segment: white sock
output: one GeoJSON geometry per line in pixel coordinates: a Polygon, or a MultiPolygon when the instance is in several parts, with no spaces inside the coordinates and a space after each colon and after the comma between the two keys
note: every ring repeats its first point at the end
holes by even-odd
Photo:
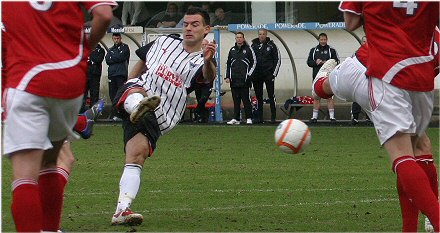
{"type": "Polygon", "coordinates": [[[315,109],[313,109],[313,113],[312,117],[313,119],[317,119],[318,117],[319,110],[315,109]]]}
{"type": "Polygon", "coordinates": [[[329,111],[329,115],[330,119],[334,119],[335,118],[334,115],[334,109],[328,109],[329,111]]]}
{"type": "Polygon", "coordinates": [[[116,213],[123,211],[127,208],[129,208],[132,202],[136,198],[140,185],[140,177],[142,169],[142,166],[137,164],[126,164],[124,168],[123,174],[122,174],[119,187],[120,187],[120,191],[118,201],[118,203],[115,214],[116,213]]]}
{"type": "Polygon", "coordinates": [[[130,114],[139,106],[139,102],[143,99],[144,99],[144,95],[143,95],[140,93],[133,93],[129,95],[128,95],[124,102],[124,108],[127,113],[130,114]]]}

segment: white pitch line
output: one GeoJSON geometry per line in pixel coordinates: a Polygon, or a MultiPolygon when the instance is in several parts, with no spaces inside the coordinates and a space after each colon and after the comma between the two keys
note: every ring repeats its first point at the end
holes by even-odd
{"type": "MultiPolygon", "coordinates": [[[[311,189],[238,189],[240,190],[233,189],[229,189],[221,190],[223,189],[203,190],[142,190],[139,192],[154,193],[209,193],[207,192],[216,193],[238,193],[267,192],[271,193],[272,192],[316,192],[339,191],[352,191],[356,192],[363,191],[386,191],[388,190],[393,191],[396,189],[393,187],[386,187],[382,188],[377,188],[373,189],[359,188],[350,189],[338,188],[311,189]]],[[[74,192],[66,192],[65,195],[80,196],[90,196],[99,195],[114,194],[114,192],[78,192],[80,193],[74,192]]]]}
{"type": "MultiPolygon", "coordinates": [[[[164,208],[145,210],[135,211],[141,213],[170,212],[211,212],[228,210],[243,209],[269,208],[282,208],[298,206],[327,206],[348,204],[365,203],[373,203],[397,201],[399,200],[396,198],[385,198],[383,199],[373,199],[355,200],[357,201],[349,200],[344,201],[322,202],[301,202],[293,204],[285,204],[275,205],[271,204],[251,205],[231,206],[217,207],[195,208],[164,208]]],[[[88,212],[68,214],[69,217],[83,216],[102,215],[102,214],[109,215],[115,213],[110,211],[92,212],[88,212]]]]}

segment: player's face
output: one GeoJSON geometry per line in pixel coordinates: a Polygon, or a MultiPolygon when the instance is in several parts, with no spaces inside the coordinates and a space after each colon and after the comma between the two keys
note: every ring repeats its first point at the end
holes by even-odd
{"type": "Polygon", "coordinates": [[[210,30],[210,26],[208,25],[204,25],[203,22],[203,18],[201,15],[195,14],[197,15],[185,15],[184,17],[183,30],[183,38],[186,44],[194,44],[201,43],[199,44],[200,46],[206,34],[208,34],[210,30]]]}

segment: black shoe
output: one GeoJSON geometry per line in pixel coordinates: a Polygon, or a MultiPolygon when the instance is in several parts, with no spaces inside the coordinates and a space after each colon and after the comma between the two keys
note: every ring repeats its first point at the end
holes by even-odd
{"type": "Polygon", "coordinates": [[[330,118],[330,124],[333,125],[337,123],[335,122],[337,122],[335,118],[330,118]]]}
{"type": "Polygon", "coordinates": [[[355,126],[359,123],[358,120],[353,118],[351,121],[351,125],[354,126],[355,126]]]}
{"type": "Polygon", "coordinates": [[[315,118],[311,118],[309,121],[309,123],[317,123],[317,119],[315,118]]]}

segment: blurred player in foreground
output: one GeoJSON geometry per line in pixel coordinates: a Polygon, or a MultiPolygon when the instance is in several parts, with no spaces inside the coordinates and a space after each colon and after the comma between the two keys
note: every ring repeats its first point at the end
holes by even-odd
{"type": "Polygon", "coordinates": [[[425,133],[431,118],[433,107],[434,67],[434,58],[433,43],[433,38],[438,16],[439,2],[420,2],[414,5],[397,2],[370,2],[366,3],[358,2],[342,2],[340,8],[344,13],[347,30],[353,30],[357,28],[364,22],[364,29],[368,38],[368,48],[364,45],[356,52],[356,56],[347,58],[343,63],[337,66],[335,61],[330,60],[323,65],[313,84],[313,93],[323,98],[334,95],[344,100],[357,102],[367,112],[374,124],[380,142],[388,152],[390,160],[393,164],[391,169],[397,174],[397,187],[402,213],[403,231],[417,232],[418,210],[428,217],[435,231],[439,231],[438,181],[436,168],[434,164],[429,140],[425,133]]]}
{"type": "Polygon", "coordinates": [[[116,2],[69,2],[33,1],[31,2],[2,2],[2,21],[8,40],[1,44],[6,47],[2,60],[6,61],[6,83],[4,92],[5,112],[3,145],[4,149],[3,153],[10,158],[13,173],[11,210],[17,232],[26,232],[55,231],[59,229],[65,183],[65,173],[57,168],[57,159],[64,140],[70,135],[75,124],[85,88],[87,59],[90,49],[95,47],[99,41],[103,37],[112,18],[112,6],[117,6],[116,2]],[[84,18],[82,6],[93,15],[91,34],[86,38],[83,28],[84,18]],[[35,46],[35,39],[44,46],[35,46]]]}
{"type": "Polygon", "coordinates": [[[138,192],[141,181],[141,173],[144,162],[152,153],[160,136],[170,131],[180,120],[185,110],[187,94],[186,90],[195,78],[200,81],[212,82],[215,77],[215,66],[212,61],[216,48],[215,43],[211,42],[202,50],[202,41],[211,29],[209,25],[210,19],[208,13],[202,9],[196,7],[188,9],[184,16],[183,31],[183,39],[173,36],[161,36],[152,43],[140,48],[136,53],[141,59],[132,70],[130,77],[136,77],[147,67],[146,73],[137,78],[129,79],[126,83],[118,92],[113,103],[119,115],[123,120],[122,124],[124,133],[125,157],[125,164],[119,186],[120,190],[117,206],[111,221],[113,225],[125,224],[134,225],[142,223],[143,216],[129,209],[138,192]]]}

